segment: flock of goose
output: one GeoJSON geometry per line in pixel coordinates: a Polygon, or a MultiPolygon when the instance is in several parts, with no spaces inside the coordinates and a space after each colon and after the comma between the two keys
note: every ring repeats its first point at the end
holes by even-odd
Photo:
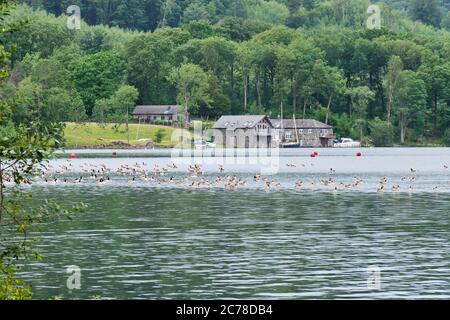
{"type": "MultiPolygon", "coordinates": [[[[268,190],[285,188],[285,184],[275,180],[270,176],[257,175],[240,177],[234,174],[227,174],[223,165],[217,165],[218,176],[213,176],[204,173],[201,164],[190,165],[187,170],[180,170],[175,163],[164,166],[155,165],[151,167],[145,163],[124,164],[114,170],[103,164],[98,165],[85,163],[76,168],[69,159],[65,164],[57,166],[48,165],[34,177],[24,180],[22,184],[29,185],[35,183],[56,185],[65,184],[76,185],[88,183],[100,185],[110,184],[114,181],[131,184],[147,182],[156,187],[169,186],[182,186],[191,189],[198,189],[202,188],[211,189],[222,188],[233,192],[251,185],[268,190]]],[[[357,190],[367,182],[362,178],[355,175],[349,183],[336,180],[336,169],[330,168],[329,175],[325,178],[298,180],[290,187],[297,192],[304,190],[317,190],[331,192],[335,194],[342,190],[357,190]]],[[[385,176],[380,179],[375,191],[379,193],[391,192],[396,193],[404,192],[413,193],[417,182],[417,171],[411,168],[409,173],[398,181],[385,176]]],[[[4,182],[4,187],[13,183],[12,178],[5,175],[4,182]]],[[[439,191],[441,187],[433,184],[430,191],[439,191]]],[[[285,164],[289,168],[297,168],[295,164],[285,164]]],[[[448,166],[444,164],[444,171],[449,170],[448,166]]]]}

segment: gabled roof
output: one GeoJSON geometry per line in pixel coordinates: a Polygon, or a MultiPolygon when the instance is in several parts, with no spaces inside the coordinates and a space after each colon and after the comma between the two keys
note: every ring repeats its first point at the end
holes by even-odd
{"type": "Polygon", "coordinates": [[[267,120],[271,126],[270,119],[263,115],[245,115],[243,116],[222,116],[215,124],[213,129],[225,129],[229,130],[244,129],[250,129],[256,126],[256,125],[264,120],[267,120]]]}
{"type": "Polygon", "coordinates": [[[282,129],[280,128],[289,129],[296,129],[294,128],[301,129],[332,129],[332,126],[328,125],[316,120],[310,119],[301,119],[294,121],[293,119],[289,120],[290,119],[284,119],[283,122],[283,126],[281,126],[281,120],[279,119],[271,119],[271,121],[275,129],[282,129]]]}
{"type": "Polygon", "coordinates": [[[172,115],[178,113],[182,108],[181,106],[173,105],[143,105],[139,106],[136,106],[135,111],[134,109],[133,115],[137,116],[156,115],[172,115]]]}

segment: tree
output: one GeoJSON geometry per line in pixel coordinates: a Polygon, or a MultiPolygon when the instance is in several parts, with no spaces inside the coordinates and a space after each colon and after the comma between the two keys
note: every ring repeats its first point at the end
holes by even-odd
{"type": "Polygon", "coordinates": [[[450,147],[450,128],[448,128],[444,133],[444,145],[448,147],[450,147]]]}
{"type": "Polygon", "coordinates": [[[111,112],[111,108],[109,99],[100,99],[95,102],[95,105],[93,109],[91,119],[95,121],[100,124],[106,124],[108,121],[108,117],[111,112]]]}
{"type": "Polygon", "coordinates": [[[289,9],[284,5],[278,2],[273,0],[265,1],[259,0],[254,1],[247,1],[247,14],[250,19],[258,20],[272,24],[280,24],[284,23],[287,19],[289,15],[289,9]]]}
{"type": "Polygon", "coordinates": [[[56,48],[64,46],[70,45],[74,37],[74,33],[66,27],[65,17],[53,18],[43,11],[31,12],[30,8],[19,5],[17,9],[11,12],[12,21],[21,26],[17,28],[15,32],[7,33],[4,36],[8,45],[14,44],[15,48],[13,51],[12,62],[20,61],[27,53],[34,53],[39,52],[42,58],[47,58],[51,56],[56,48]],[[27,23],[23,23],[25,17],[30,17],[32,15],[32,19],[27,19],[27,23]]]}
{"type": "Polygon", "coordinates": [[[229,83],[229,96],[233,96],[234,92],[234,77],[236,54],[236,47],[234,43],[224,38],[214,36],[206,39],[195,39],[188,42],[177,49],[176,56],[187,61],[200,66],[204,69],[213,72],[221,82],[226,81],[229,83]]]}
{"type": "Polygon", "coordinates": [[[434,130],[437,131],[438,119],[438,111],[439,101],[447,99],[450,97],[448,94],[448,89],[450,86],[450,62],[445,63],[437,58],[428,63],[424,63],[419,69],[418,73],[418,77],[425,81],[428,93],[428,100],[432,103],[433,113],[433,122],[434,130]]]}
{"type": "Polygon", "coordinates": [[[129,118],[131,110],[135,107],[139,94],[137,89],[128,85],[122,85],[110,98],[97,100],[93,112],[93,116],[98,122],[103,123],[109,122],[111,123],[120,124],[125,122],[128,135],[128,143],[130,143],[129,118]]]}
{"type": "Polygon", "coordinates": [[[392,56],[389,61],[384,86],[388,96],[387,109],[387,121],[389,122],[391,121],[392,109],[393,105],[395,102],[395,92],[398,90],[400,73],[402,72],[403,68],[403,64],[399,56],[392,56]]]}
{"type": "MultiPolygon", "coordinates": [[[[197,107],[191,107],[192,116],[214,118],[222,114],[259,113],[278,114],[281,102],[286,113],[300,114],[303,107],[303,118],[310,117],[339,126],[352,137],[362,136],[368,128],[368,121],[377,117],[392,122],[396,132],[401,132],[398,110],[399,75],[405,70],[413,70],[426,86],[426,110],[411,119],[406,127],[405,140],[411,134],[440,138],[450,122],[448,107],[450,103],[449,34],[442,21],[443,30],[437,30],[418,23],[392,8],[408,9],[405,0],[388,0],[382,4],[383,29],[366,30],[368,0],[229,0],[132,0],[128,1],[108,0],[83,1],[55,0],[23,1],[34,9],[42,8],[56,16],[22,6],[6,20],[17,22],[25,18],[31,23],[19,32],[2,34],[0,41],[10,50],[15,42],[19,46],[12,57],[13,67],[3,94],[7,100],[22,96],[35,99],[28,105],[22,101],[12,101],[17,105],[14,120],[22,119],[38,105],[49,119],[49,110],[59,110],[66,120],[66,114],[57,106],[69,96],[81,97],[89,118],[113,121],[110,99],[122,84],[134,86],[139,92],[139,104],[173,104],[178,94],[177,89],[168,79],[173,68],[188,63],[200,66],[208,76],[208,94],[212,103],[199,102],[197,107]],[[83,28],[75,32],[65,28],[65,17],[61,17],[68,5],[83,3],[83,28]],[[362,88],[367,88],[375,95],[368,100],[363,99],[362,88]],[[328,66],[341,74],[340,79],[331,80],[328,66]],[[116,26],[155,32],[138,32],[106,27],[116,26]],[[328,95],[329,88],[338,90],[332,95],[328,95]],[[55,98],[48,97],[55,90],[55,98]]],[[[436,0],[424,0],[430,8],[436,0]]],[[[450,6],[438,0],[447,12],[450,6]]]]}
{"type": "MultiPolygon", "coordinates": [[[[310,41],[303,39],[296,39],[285,48],[281,47],[278,51],[277,60],[278,69],[282,77],[288,79],[291,83],[291,92],[293,113],[296,114],[297,106],[297,102],[299,97],[299,93],[303,91],[307,92],[309,91],[303,89],[307,84],[310,78],[314,77],[314,72],[319,72],[319,70],[314,70],[317,60],[323,57],[323,53],[318,49],[313,47],[312,43],[310,41]]],[[[305,100],[304,109],[305,109],[308,97],[304,95],[304,102],[305,100]]],[[[323,70],[321,71],[325,72],[327,71],[323,70]]]]}
{"type": "Polygon", "coordinates": [[[426,87],[424,81],[418,78],[416,73],[409,70],[407,70],[400,73],[399,81],[400,85],[398,89],[395,93],[395,112],[399,122],[401,143],[405,142],[406,129],[412,121],[416,121],[415,125],[416,131],[422,134],[423,129],[424,109],[425,111],[427,93],[426,92],[426,87]]]}
{"type": "Polygon", "coordinates": [[[376,147],[389,147],[393,145],[394,133],[394,129],[391,123],[377,118],[369,122],[370,136],[373,142],[376,147]]]}
{"type": "Polygon", "coordinates": [[[64,65],[55,59],[40,59],[33,64],[30,76],[32,81],[37,84],[41,85],[43,88],[48,89],[55,87],[66,88],[70,88],[70,75],[68,71],[64,65]]]}
{"type": "Polygon", "coordinates": [[[248,90],[250,78],[250,74],[252,66],[252,48],[249,42],[244,42],[239,45],[237,52],[237,56],[238,66],[240,70],[242,78],[243,88],[243,109],[244,113],[247,112],[248,104],[248,90]]]}
{"type": "Polygon", "coordinates": [[[214,27],[216,34],[237,42],[241,42],[250,40],[254,36],[272,27],[268,24],[260,21],[252,20],[247,20],[237,16],[226,17],[219,21],[214,27]]]}
{"type": "Polygon", "coordinates": [[[92,54],[104,51],[109,51],[113,49],[112,40],[110,35],[105,27],[101,26],[95,26],[88,28],[83,28],[77,32],[77,41],[79,44],[81,50],[86,53],[92,54]]]}
{"type": "Polygon", "coordinates": [[[443,19],[441,23],[442,28],[447,29],[445,30],[450,31],[450,11],[448,11],[443,17],[443,19]]]}
{"type": "Polygon", "coordinates": [[[189,128],[189,113],[191,108],[198,108],[201,102],[209,103],[209,96],[207,92],[208,86],[208,77],[205,71],[200,66],[189,63],[183,63],[180,67],[174,68],[168,77],[168,80],[176,87],[178,94],[177,102],[184,106],[185,114],[185,127],[189,128]]]}
{"type": "Polygon", "coordinates": [[[85,121],[87,117],[84,105],[82,100],[77,91],[69,91],[62,88],[54,87],[44,92],[45,98],[45,103],[44,101],[45,109],[47,110],[49,119],[47,120],[58,122],[75,122],[79,123],[85,121]]]}
{"type": "Polygon", "coordinates": [[[76,60],[68,67],[71,72],[71,79],[75,85],[77,90],[80,94],[85,106],[88,115],[92,115],[92,110],[97,100],[110,97],[119,87],[123,79],[123,71],[121,60],[119,54],[113,51],[107,51],[105,52],[101,52],[90,55],[85,55],[76,60]]]}
{"type": "Polygon", "coordinates": [[[183,25],[183,29],[188,31],[192,36],[193,38],[198,39],[205,39],[213,36],[214,34],[214,30],[212,26],[210,25],[208,21],[204,20],[193,20],[195,21],[191,21],[188,23],[183,25]]]}
{"type": "Polygon", "coordinates": [[[439,7],[437,0],[412,0],[409,9],[409,13],[412,19],[422,21],[423,23],[431,25],[435,27],[439,27],[442,19],[442,14],[439,7]]]}
{"type": "MultiPolygon", "coordinates": [[[[359,86],[361,87],[348,88],[346,93],[350,96],[351,102],[351,107],[352,105],[356,115],[356,126],[359,128],[360,136],[361,141],[363,137],[364,126],[365,128],[368,111],[368,107],[370,102],[374,100],[375,96],[374,92],[370,90],[367,86],[359,86]]],[[[352,109],[349,110],[349,116],[352,117],[352,109]]]]}
{"type": "Polygon", "coordinates": [[[200,108],[197,114],[205,118],[220,117],[220,116],[230,114],[231,110],[231,102],[229,96],[225,94],[223,87],[221,84],[221,82],[215,74],[209,71],[208,76],[208,88],[207,90],[209,98],[209,103],[204,102],[200,104],[200,108]]]}
{"type": "MultiPolygon", "coordinates": [[[[40,171],[51,153],[54,147],[61,144],[63,135],[63,125],[51,122],[43,121],[38,117],[29,119],[25,122],[14,122],[15,106],[9,105],[9,101],[1,100],[0,105],[0,239],[0,300],[30,299],[32,295],[31,288],[16,276],[19,260],[22,265],[26,259],[31,258],[39,260],[41,257],[39,253],[33,246],[33,241],[29,239],[29,233],[36,230],[37,225],[50,221],[59,216],[66,216],[70,212],[63,207],[48,200],[37,208],[30,205],[30,195],[22,188],[10,189],[9,182],[17,186],[31,184],[30,176],[40,171]]],[[[0,1],[0,36],[10,25],[4,24],[5,16],[9,14],[13,6],[13,1],[4,0],[0,1]]],[[[4,79],[8,77],[7,59],[8,55],[0,44],[0,87],[4,86],[4,79]]],[[[80,210],[83,208],[77,206],[72,210],[80,210]]],[[[38,88],[30,85],[29,88],[34,89],[38,88]]]]}
{"type": "Polygon", "coordinates": [[[167,78],[175,62],[174,54],[176,49],[187,42],[191,36],[187,31],[179,29],[166,29],[157,29],[154,33],[139,36],[132,40],[125,49],[126,63],[127,83],[137,88],[140,94],[140,103],[147,104],[168,104],[174,101],[173,97],[176,93],[167,78]]]}
{"type": "Polygon", "coordinates": [[[163,129],[158,129],[155,134],[155,142],[159,144],[160,143],[161,143],[166,133],[167,132],[163,129]]]}
{"type": "Polygon", "coordinates": [[[113,114],[118,115],[125,115],[126,128],[128,135],[128,145],[130,142],[130,136],[129,123],[130,113],[136,105],[136,102],[138,98],[139,94],[136,88],[127,85],[123,85],[117,91],[112,98],[113,114]]]}
{"type": "Polygon", "coordinates": [[[207,7],[201,3],[201,1],[196,0],[198,1],[193,0],[188,6],[185,10],[184,13],[183,18],[183,22],[186,23],[197,20],[207,20],[209,19],[209,15],[207,7]]]}
{"type": "Polygon", "coordinates": [[[325,98],[326,104],[326,110],[327,110],[325,123],[328,124],[330,115],[332,102],[335,97],[339,94],[343,92],[345,87],[345,83],[340,70],[337,68],[328,66],[325,62],[321,60],[317,60],[313,68],[312,76],[314,80],[315,86],[315,93],[325,98]]]}

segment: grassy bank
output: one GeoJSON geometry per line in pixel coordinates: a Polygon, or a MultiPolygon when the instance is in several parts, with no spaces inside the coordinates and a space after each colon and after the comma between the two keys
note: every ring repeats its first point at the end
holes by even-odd
{"type": "MultiPolygon", "coordinates": [[[[117,130],[113,125],[100,125],[95,123],[77,124],[68,122],[65,130],[66,148],[83,148],[87,147],[94,148],[105,148],[109,146],[117,146],[121,144],[125,145],[128,144],[128,134],[125,125],[120,126],[117,130]]],[[[174,143],[170,140],[175,129],[170,127],[147,125],[130,124],[130,147],[144,147],[148,142],[153,141],[156,147],[165,148],[173,147],[174,143]],[[162,138],[161,142],[157,142],[157,134],[159,130],[162,134],[162,138]]]]}

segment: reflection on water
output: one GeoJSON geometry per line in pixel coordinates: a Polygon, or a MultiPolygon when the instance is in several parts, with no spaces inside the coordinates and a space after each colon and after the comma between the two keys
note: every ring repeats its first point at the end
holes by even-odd
{"type": "MultiPolygon", "coordinates": [[[[83,185],[36,185],[33,189],[37,201],[48,198],[70,202],[82,201],[89,205],[89,211],[72,222],[63,221],[45,226],[41,247],[45,260],[28,268],[24,275],[34,286],[36,298],[47,298],[59,295],[69,298],[87,298],[98,295],[104,298],[166,299],[213,299],[240,298],[244,299],[365,298],[450,298],[450,210],[449,173],[442,166],[444,162],[450,163],[449,152],[443,157],[427,157],[426,153],[412,156],[366,157],[352,173],[347,169],[348,161],[332,156],[316,159],[315,166],[302,169],[301,164],[313,160],[281,158],[280,165],[284,172],[270,178],[281,182],[281,187],[267,192],[250,182],[248,187],[232,192],[220,188],[191,190],[183,187],[156,187],[146,183],[127,184],[126,180],[116,180],[106,187],[90,183],[83,185]],[[306,181],[328,176],[330,165],[336,170],[335,179],[345,181],[358,174],[367,182],[357,191],[344,191],[334,195],[326,189],[316,190],[312,188],[296,193],[292,183],[300,177],[306,181]],[[408,174],[411,167],[417,169],[418,183],[414,193],[378,194],[374,190],[381,176],[390,174],[393,183],[408,174]],[[65,268],[69,265],[78,265],[82,270],[82,290],[71,292],[67,289],[65,268]],[[381,290],[372,290],[367,287],[368,266],[381,267],[381,290]],[[430,192],[430,186],[440,185],[440,192],[430,192]],[[284,166],[298,161],[296,168],[284,166]],[[383,171],[384,160],[391,163],[383,171]]],[[[244,167],[227,169],[244,177],[251,181],[252,171],[244,167]]],[[[108,162],[112,167],[122,161],[133,163],[134,159],[89,159],[97,163],[108,162]]],[[[144,159],[151,165],[155,161],[161,164],[170,163],[171,159],[144,159]]],[[[218,173],[212,172],[206,175],[213,177],[218,173]]]]}

